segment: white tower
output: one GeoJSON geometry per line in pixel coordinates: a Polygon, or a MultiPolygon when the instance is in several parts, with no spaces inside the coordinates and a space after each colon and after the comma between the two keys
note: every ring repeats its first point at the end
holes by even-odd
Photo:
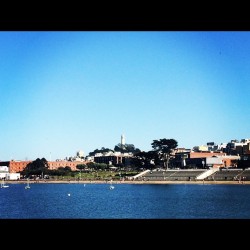
{"type": "Polygon", "coordinates": [[[121,138],[121,145],[125,145],[125,137],[122,133],[121,138]]]}

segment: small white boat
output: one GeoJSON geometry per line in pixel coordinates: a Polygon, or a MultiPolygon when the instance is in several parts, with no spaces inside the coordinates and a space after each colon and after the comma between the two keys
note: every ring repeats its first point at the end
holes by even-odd
{"type": "Polygon", "coordinates": [[[5,184],[4,179],[2,179],[1,188],[8,188],[9,186],[5,184]]]}
{"type": "Polygon", "coordinates": [[[26,184],[25,189],[30,189],[29,180],[27,177],[27,186],[26,184]]]}
{"type": "Polygon", "coordinates": [[[112,186],[112,181],[111,179],[109,189],[111,190],[115,188],[113,184],[112,186]]]}

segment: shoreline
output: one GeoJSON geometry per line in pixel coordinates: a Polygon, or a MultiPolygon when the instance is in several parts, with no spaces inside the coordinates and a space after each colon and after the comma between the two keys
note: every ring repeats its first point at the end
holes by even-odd
{"type": "MultiPolygon", "coordinates": [[[[114,181],[113,179],[113,184],[199,184],[199,185],[203,184],[207,185],[208,184],[213,184],[211,185],[218,184],[238,185],[242,185],[242,184],[246,185],[250,184],[250,181],[201,181],[151,181],[132,181],[128,180],[124,181],[114,181]]],[[[29,184],[110,184],[110,182],[97,180],[90,181],[88,180],[60,180],[42,180],[34,181],[30,180],[29,184]]],[[[8,184],[27,184],[27,180],[20,180],[16,181],[12,180],[6,180],[5,183],[8,184]]]]}

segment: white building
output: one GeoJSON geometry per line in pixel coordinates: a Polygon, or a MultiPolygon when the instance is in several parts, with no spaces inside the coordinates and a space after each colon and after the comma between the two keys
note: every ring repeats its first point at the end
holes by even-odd
{"type": "Polygon", "coordinates": [[[9,173],[6,175],[6,179],[9,180],[19,180],[20,178],[20,173],[9,173]]]}
{"type": "Polygon", "coordinates": [[[9,168],[6,166],[0,166],[0,172],[9,172],[9,168]]]}
{"type": "Polygon", "coordinates": [[[9,173],[9,168],[6,166],[0,166],[0,179],[12,180],[16,180],[20,179],[20,173],[9,173]]]}
{"type": "Polygon", "coordinates": [[[80,158],[83,158],[84,156],[84,152],[82,150],[78,150],[80,151],[77,151],[76,156],[80,158]]]}
{"type": "Polygon", "coordinates": [[[197,152],[201,152],[208,151],[208,146],[204,145],[199,145],[201,146],[195,146],[193,147],[193,151],[197,152]]]}
{"type": "Polygon", "coordinates": [[[7,175],[9,172],[9,168],[6,166],[0,166],[0,179],[1,179],[5,178],[6,180],[7,175]]]}

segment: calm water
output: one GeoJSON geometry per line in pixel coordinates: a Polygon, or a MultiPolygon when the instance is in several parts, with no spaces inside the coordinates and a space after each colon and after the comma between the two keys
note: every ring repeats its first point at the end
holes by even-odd
{"type": "Polygon", "coordinates": [[[224,185],[172,184],[168,185],[148,184],[114,184],[115,189],[110,190],[108,184],[66,184],[30,184],[31,188],[26,190],[24,184],[9,184],[9,188],[4,188],[0,189],[0,218],[3,219],[39,219],[43,218],[50,219],[114,219],[112,218],[122,219],[126,218],[133,219],[203,219],[229,219],[250,219],[250,185],[224,185]]]}

